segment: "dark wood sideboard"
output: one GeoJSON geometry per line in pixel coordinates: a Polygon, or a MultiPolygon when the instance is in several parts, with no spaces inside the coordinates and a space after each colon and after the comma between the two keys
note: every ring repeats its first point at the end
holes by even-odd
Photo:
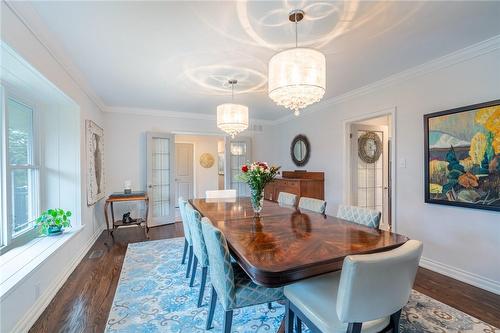
{"type": "Polygon", "coordinates": [[[309,197],[324,200],[324,172],[291,171],[282,171],[282,177],[277,178],[266,186],[264,190],[264,196],[266,200],[277,201],[280,192],[286,192],[294,194],[300,197],[309,197]]]}

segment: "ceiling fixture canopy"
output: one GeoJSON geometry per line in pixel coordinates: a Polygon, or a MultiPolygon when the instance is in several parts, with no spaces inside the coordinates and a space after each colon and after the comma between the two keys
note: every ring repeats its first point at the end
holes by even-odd
{"type": "MultiPolygon", "coordinates": [[[[247,129],[248,127],[248,107],[243,105],[231,103],[225,103],[217,106],[217,127],[227,133],[233,138],[239,133],[247,129]]],[[[232,95],[232,101],[234,101],[234,85],[237,84],[237,80],[230,80],[227,82],[231,85],[232,95]]]]}
{"type": "Polygon", "coordinates": [[[304,11],[300,10],[293,10],[289,16],[289,20],[295,24],[296,48],[285,50],[274,55],[269,62],[268,79],[268,93],[270,98],[277,104],[293,110],[295,115],[299,116],[300,110],[308,106],[321,100],[324,95],[326,88],[326,60],[324,55],[319,51],[309,48],[298,47],[298,37],[297,28],[298,22],[302,20],[304,16],[304,11]]]}

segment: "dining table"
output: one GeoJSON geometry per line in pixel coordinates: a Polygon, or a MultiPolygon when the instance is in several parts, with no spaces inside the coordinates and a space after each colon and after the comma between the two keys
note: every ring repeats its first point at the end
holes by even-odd
{"type": "MultiPolygon", "coordinates": [[[[404,244],[409,238],[384,230],[376,229],[331,216],[290,206],[284,206],[272,201],[264,200],[262,211],[256,217],[249,197],[238,197],[228,199],[191,199],[190,203],[202,216],[208,218],[214,226],[221,230],[225,237],[232,256],[254,282],[259,285],[272,288],[281,287],[305,279],[335,271],[341,270],[344,258],[350,255],[374,253],[391,250],[404,244]]],[[[284,321],[282,321],[279,332],[284,332],[284,321]]]]}

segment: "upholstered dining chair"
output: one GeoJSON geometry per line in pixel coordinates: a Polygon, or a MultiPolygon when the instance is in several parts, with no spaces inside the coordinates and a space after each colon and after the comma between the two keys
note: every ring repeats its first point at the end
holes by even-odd
{"type": "Polygon", "coordinates": [[[326,201],[313,198],[305,197],[301,197],[299,200],[298,208],[300,209],[313,211],[318,213],[325,214],[326,206],[326,201]]]}
{"type": "Polygon", "coordinates": [[[423,247],[422,242],[415,240],[410,240],[400,247],[393,250],[379,253],[362,255],[354,255],[346,257],[341,271],[328,274],[309,279],[284,287],[284,293],[287,298],[285,326],[287,333],[293,332],[293,325],[295,315],[300,326],[302,321],[314,332],[345,333],[374,332],[387,331],[390,327],[394,333],[398,333],[401,310],[407,303],[411,292],[423,247]]]}
{"type": "Polygon", "coordinates": [[[353,222],[371,227],[376,229],[380,228],[379,227],[381,216],[381,212],[365,208],[353,206],[339,205],[338,211],[337,213],[337,217],[343,219],[353,222]]]}
{"type": "Polygon", "coordinates": [[[277,301],[284,299],[283,292],[283,288],[268,288],[260,286],[254,283],[237,263],[231,262],[231,258],[226,240],[224,236],[220,230],[213,226],[209,219],[204,217],[201,223],[209,257],[210,267],[210,277],[212,285],[211,298],[206,327],[207,330],[211,328],[216,305],[218,299],[225,311],[223,332],[227,333],[231,332],[233,310],[239,308],[261,304],[277,301]]]}
{"type": "Polygon", "coordinates": [[[297,196],[294,194],[289,193],[285,192],[281,192],[278,194],[278,198],[277,200],[279,205],[295,206],[297,201],[297,196]]]}
{"type": "Polygon", "coordinates": [[[185,207],[187,218],[189,222],[189,229],[191,234],[193,251],[194,252],[190,283],[190,287],[193,287],[197,270],[197,266],[199,262],[202,272],[199,294],[197,305],[199,307],[201,306],[203,298],[207,275],[208,266],[209,264],[207,251],[201,225],[201,214],[193,208],[188,202],[185,207]]]}
{"type": "Polygon", "coordinates": [[[186,278],[189,277],[192,260],[193,256],[193,252],[191,236],[189,228],[189,223],[187,219],[185,208],[186,204],[188,203],[183,197],[179,197],[178,202],[182,223],[184,234],[184,238],[185,240],[184,245],[184,249],[181,264],[185,263],[186,256],[188,256],[188,263],[186,271],[186,278]]]}

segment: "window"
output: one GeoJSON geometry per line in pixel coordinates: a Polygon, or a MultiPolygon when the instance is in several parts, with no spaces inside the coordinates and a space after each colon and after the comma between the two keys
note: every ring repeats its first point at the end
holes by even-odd
{"type": "Polygon", "coordinates": [[[5,212],[1,218],[6,221],[2,225],[2,252],[27,242],[35,236],[34,221],[39,213],[39,174],[38,153],[36,135],[36,121],[34,107],[6,94],[2,104],[4,112],[2,121],[4,125],[2,142],[5,153],[2,159],[3,180],[2,184],[3,188],[2,202],[5,212]]]}

